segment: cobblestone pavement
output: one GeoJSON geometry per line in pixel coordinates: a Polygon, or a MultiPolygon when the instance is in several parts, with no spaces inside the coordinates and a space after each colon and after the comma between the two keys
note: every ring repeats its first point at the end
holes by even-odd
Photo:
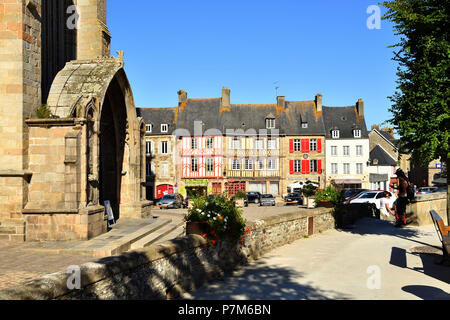
{"type": "Polygon", "coordinates": [[[48,253],[42,251],[38,252],[33,251],[34,248],[40,248],[39,244],[11,244],[4,242],[0,242],[0,290],[15,286],[19,284],[33,280],[47,274],[58,272],[72,265],[79,265],[94,260],[93,258],[78,256],[63,255],[48,253]]]}

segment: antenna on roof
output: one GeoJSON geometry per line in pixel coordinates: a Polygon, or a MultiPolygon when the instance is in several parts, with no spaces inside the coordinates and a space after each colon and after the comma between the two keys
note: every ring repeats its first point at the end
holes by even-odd
{"type": "Polygon", "coordinates": [[[277,82],[274,82],[276,93],[276,97],[278,97],[278,90],[280,87],[278,85],[279,81],[275,81],[277,82]]]}

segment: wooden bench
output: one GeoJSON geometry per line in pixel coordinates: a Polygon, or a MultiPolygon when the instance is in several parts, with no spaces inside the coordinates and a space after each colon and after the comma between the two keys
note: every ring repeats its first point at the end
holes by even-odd
{"type": "Polygon", "coordinates": [[[450,256],[450,227],[449,227],[445,225],[443,220],[436,211],[432,210],[431,209],[430,213],[440,240],[442,242],[443,248],[444,260],[449,260],[450,256]]]}

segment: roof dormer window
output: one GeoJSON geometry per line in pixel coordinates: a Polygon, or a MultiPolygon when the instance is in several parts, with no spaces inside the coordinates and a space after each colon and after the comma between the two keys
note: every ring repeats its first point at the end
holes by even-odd
{"type": "Polygon", "coordinates": [[[360,129],[356,129],[354,131],[353,130],[354,138],[361,138],[362,134],[362,133],[360,129]]]}
{"type": "Polygon", "coordinates": [[[169,125],[167,124],[161,124],[161,133],[168,133],[168,131],[169,125]]]}
{"type": "Polygon", "coordinates": [[[332,138],[335,139],[339,139],[340,137],[340,131],[337,129],[333,129],[331,133],[332,133],[332,138]]]}
{"type": "Polygon", "coordinates": [[[266,128],[269,129],[275,129],[275,118],[267,118],[266,121],[266,128]]]}
{"type": "Polygon", "coordinates": [[[146,127],[146,133],[152,133],[152,124],[147,124],[146,127]]]}
{"type": "Polygon", "coordinates": [[[309,127],[308,122],[302,122],[302,127],[303,129],[307,129],[309,127]]]}

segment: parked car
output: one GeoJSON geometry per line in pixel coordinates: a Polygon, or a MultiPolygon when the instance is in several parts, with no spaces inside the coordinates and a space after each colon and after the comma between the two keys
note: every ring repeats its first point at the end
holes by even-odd
{"type": "MultiPolygon", "coordinates": [[[[349,201],[350,204],[361,203],[371,203],[375,205],[378,210],[380,209],[380,203],[382,198],[385,191],[377,190],[379,191],[367,191],[362,193],[357,197],[349,201]]],[[[397,198],[394,193],[388,192],[391,194],[391,198],[389,200],[390,206],[393,207],[393,205],[397,198]]]]}
{"type": "Polygon", "coordinates": [[[274,196],[270,194],[265,194],[261,196],[260,205],[261,206],[275,206],[276,204],[274,196]]]}
{"type": "Polygon", "coordinates": [[[285,197],[284,202],[285,200],[285,205],[296,204],[303,204],[303,198],[301,194],[302,193],[290,193],[285,197]]]}
{"type": "Polygon", "coordinates": [[[247,205],[251,203],[259,204],[261,200],[261,193],[257,192],[247,192],[245,202],[246,200],[247,205]]]}
{"type": "Polygon", "coordinates": [[[347,201],[348,201],[353,198],[355,198],[363,192],[369,191],[366,189],[346,189],[348,190],[344,190],[343,199],[344,197],[344,202],[347,201]]]}
{"type": "Polygon", "coordinates": [[[185,202],[183,196],[179,194],[170,194],[162,197],[156,204],[161,210],[165,208],[168,209],[170,208],[177,209],[185,207],[185,202]]]}
{"type": "Polygon", "coordinates": [[[422,187],[418,189],[417,194],[420,195],[433,193],[437,192],[439,188],[435,187],[422,187]]]}

